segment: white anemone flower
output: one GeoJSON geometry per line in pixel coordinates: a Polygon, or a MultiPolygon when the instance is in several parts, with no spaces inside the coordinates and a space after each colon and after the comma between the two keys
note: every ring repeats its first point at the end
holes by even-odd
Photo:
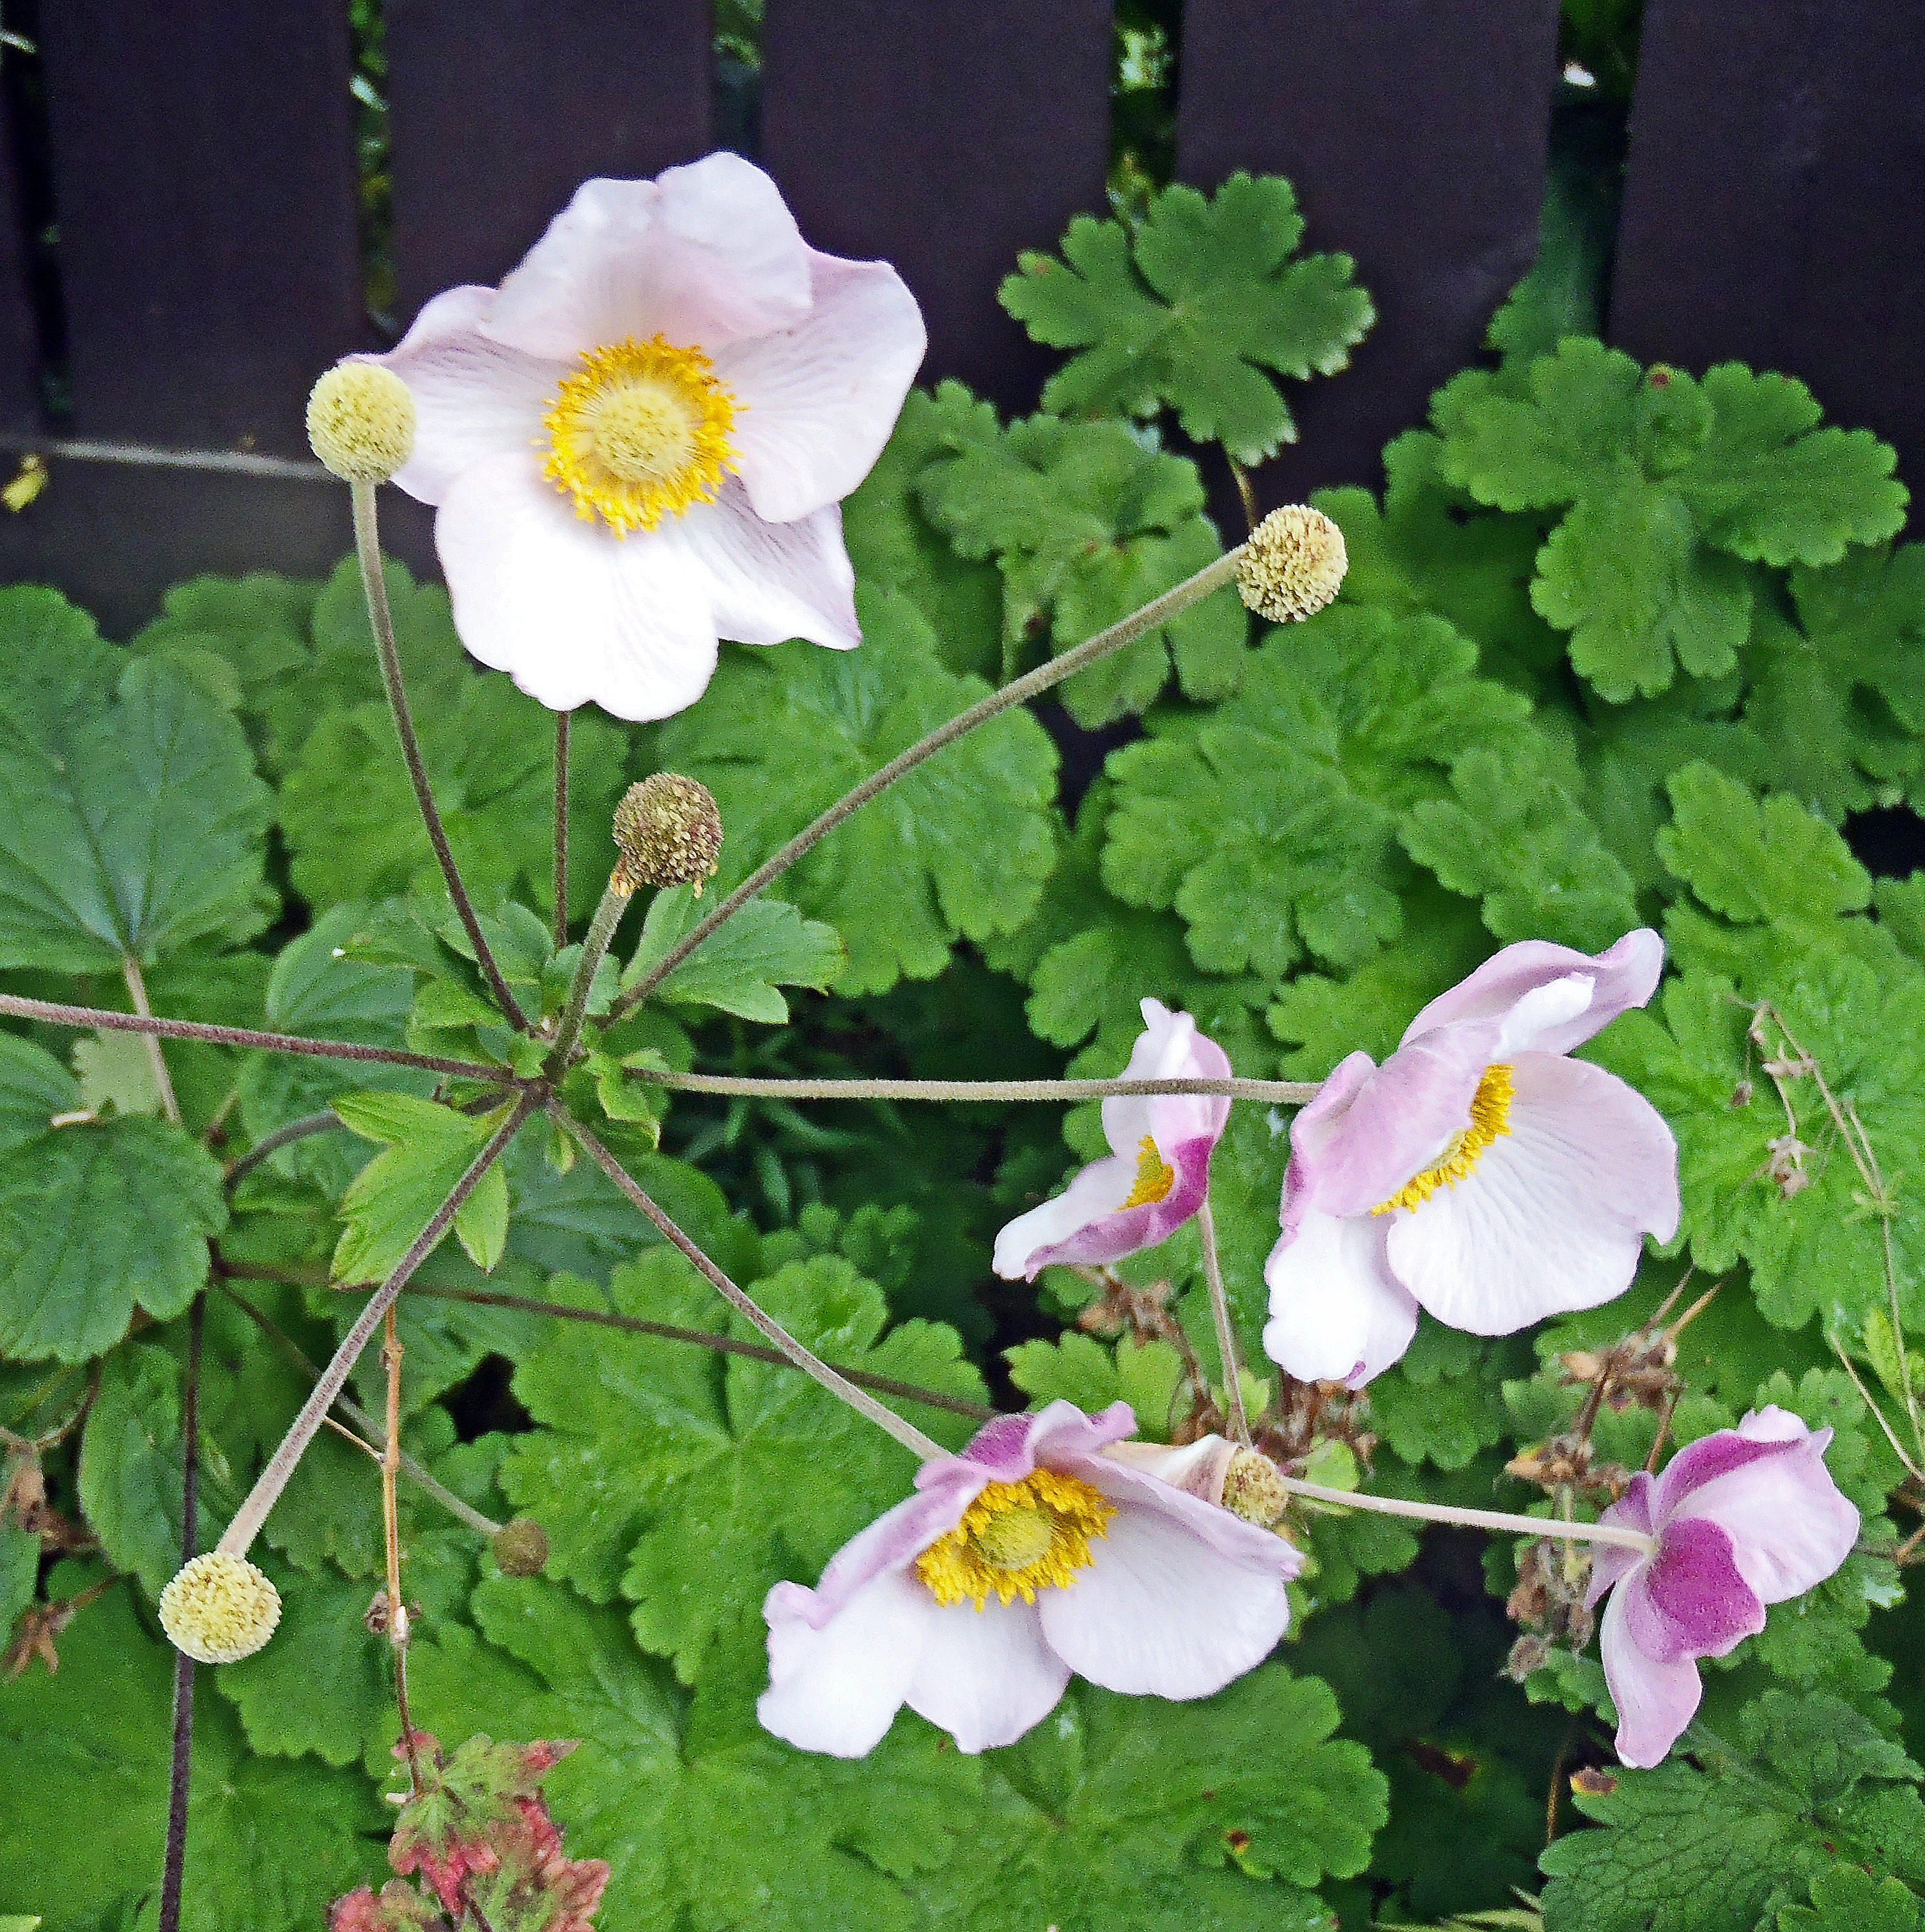
{"type": "Polygon", "coordinates": [[[688,707],[707,687],[722,638],[766,645],[798,637],[839,650],[860,642],[838,507],[883,450],[927,344],[915,298],[888,264],[845,260],[809,248],[772,181],[747,160],[723,152],[648,181],[589,180],[501,287],[457,286],[427,303],[397,348],[376,358],[409,385],[418,418],[412,452],[393,480],[436,510],[436,539],[461,639],[471,654],[555,710],[592,702],[625,719],[658,719],[688,707]]]}

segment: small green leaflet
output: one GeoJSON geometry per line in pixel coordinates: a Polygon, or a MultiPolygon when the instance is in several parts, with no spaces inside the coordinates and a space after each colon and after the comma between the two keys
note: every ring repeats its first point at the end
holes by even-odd
{"type": "Polygon", "coordinates": [[[244,940],[265,925],[273,903],[261,872],[270,800],[238,724],[190,679],[163,662],[129,658],[99,640],[91,620],[49,591],[22,587],[0,592],[0,642],[10,670],[0,706],[0,965],[76,972],[117,971],[125,958],[145,964],[207,933],[244,940]]]}
{"type": "Polygon", "coordinates": [[[1005,1351],[1012,1382],[1031,1398],[1030,1408],[1039,1410],[1054,1400],[1065,1399],[1093,1413],[1119,1400],[1129,1402],[1137,1417],[1138,1436],[1150,1441],[1166,1441],[1177,1413],[1178,1393],[1188,1394],[1183,1360],[1173,1345],[1159,1340],[1141,1343],[1126,1339],[1112,1347],[1072,1330],[1054,1342],[1033,1339],[1005,1351]]]}
{"type": "MultiPolygon", "coordinates": [[[[797,985],[820,991],[835,980],[847,960],[846,949],[832,927],[802,917],[792,904],[760,897],[745,904],[663,981],[654,997],[681,1005],[705,1005],[752,1022],[779,1025],[789,1018],[788,1006],[778,987],[797,985]]],[[[663,957],[707,910],[688,886],[658,891],[649,907],[640,944],[622,979],[631,984],[663,957]]]]}
{"type": "Polygon", "coordinates": [[[1143,222],[1133,227],[1082,216],[1070,224],[1063,258],[1027,254],[1000,291],[1003,304],[1042,343],[1078,351],[1044,389],[1045,408],[1066,415],[1151,416],[1166,405],[1175,409],[1185,434],[1198,441],[1219,441],[1241,462],[1258,463],[1297,437],[1296,424],[1276,380],[1340,371],[1375,318],[1369,296],[1353,282],[1354,263],[1347,254],[1295,255],[1304,227],[1291,185],[1281,177],[1235,174],[1210,199],[1189,187],[1174,184],[1155,196],[1143,222]]]}
{"type": "Polygon", "coordinates": [[[1915,1932],[1921,1917],[1919,1898],[1896,1878],[1876,1879],[1856,1865],[1840,1864],[1814,1875],[1810,1882],[1811,1905],[1789,1905],[1780,1910],[1777,1922],[1779,1932],[1915,1932]]]}
{"type": "MultiPolygon", "coordinates": [[[[501,1121],[499,1114],[476,1118],[410,1094],[369,1092],[338,1096],[333,1108],[352,1132],[386,1148],[358,1174],[340,1204],[345,1226],[334,1255],[331,1272],[337,1281],[377,1282],[389,1273],[436,1212],[501,1121]]],[[[453,1227],[461,1246],[476,1265],[490,1270],[500,1258],[506,1242],[510,1197],[505,1168],[499,1162],[490,1168],[454,1216],[453,1227]]]]}

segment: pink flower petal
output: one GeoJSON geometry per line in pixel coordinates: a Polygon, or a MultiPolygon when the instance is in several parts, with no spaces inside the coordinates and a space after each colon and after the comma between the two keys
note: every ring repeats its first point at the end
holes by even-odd
{"type": "Polygon", "coordinates": [[[1300,1380],[1337,1382],[1358,1388],[1401,1357],[1415,1333],[1418,1304],[1390,1271],[1384,1255],[1388,1219],[1364,1216],[1342,1219],[1312,1210],[1299,1217],[1297,1234],[1280,1239],[1266,1262],[1264,1277],[1270,1290],[1270,1318],[1262,1338],[1266,1354],[1300,1380]]]}
{"type": "Polygon", "coordinates": [[[834,1618],[819,1628],[808,1614],[805,1600],[813,1594],[790,1582],[775,1585],[766,1604],[771,1683],[757,1701],[757,1718],[766,1730],[800,1748],[845,1758],[865,1756],[881,1739],[910,1691],[934,1618],[941,1614],[926,1588],[898,1571],[878,1574],[853,1595],[834,1618]]]}
{"type": "Polygon", "coordinates": [[[842,1546],[824,1570],[817,1589],[811,1592],[791,1582],[779,1585],[789,1614],[804,1618],[821,1628],[873,1580],[886,1572],[904,1570],[930,1545],[954,1529],[989,1478],[963,1458],[946,1457],[928,1463],[919,1474],[919,1492],[890,1509],[842,1546]]]}
{"type": "Polygon", "coordinates": [[[1615,1742],[1619,1757],[1627,1766],[1647,1769],[1660,1762],[1694,1716],[1702,1689],[1696,1665],[1690,1661],[1660,1662],[1642,1652],[1630,1634],[1623,1589],[1612,1593],[1601,1623],[1600,1642],[1604,1671],[1619,1720],[1615,1742]]]}
{"type": "Polygon", "coordinates": [[[463,470],[489,457],[513,451],[526,454],[544,435],[543,418],[568,368],[565,364],[535,358],[482,336],[477,326],[496,300],[495,290],[469,285],[445,291],[425,304],[399,345],[384,355],[362,358],[386,367],[405,381],[414,400],[417,418],[414,452],[393,479],[407,493],[424,502],[439,504],[463,470]]]}
{"type": "MultiPolygon", "coordinates": [[[[1170,1148],[1195,1138],[1219,1140],[1228,1121],[1231,1102],[1226,1096],[1112,1096],[1101,1102],[1105,1135],[1114,1153],[1135,1162],[1145,1136],[1153,1138],[1168,1160],[1170,1148]]],[[[1173,1012],[1152,998],[1140,1002],[1145,1030],[1138,1036],[1122,1077],[1128,1079],[1229,1078],[1232,1072],[1231,1064],[1221,1048],[1198,1031],[1194,1017],[1185,1012],[1173,1012]]]]}
{"type": "MultiPolygon", "coordinates": [[[[1591,1576],[1585,1598],[1586,1606],[1595,1609],[1606,1592],[1648,1559],[1634,1550],[1615,1544],[1600,1544],[1592,1545],[1591,1576]]],[[[1641,1470],[1633,1474],[1626,1495],[1602,1510],[1600,1520],[1607,1525],[1636,1529],[1648,1534],[1653,1533],[1652,1499],[1655,1486],[1653,1478],[1641,1470]]]]}
{"type": "Polygon", "coordinates": [[[926,350],[926,333],[917,302],[887,263],[850,261],[809,250],[812,304],[806,314],[785,328],[736,342],[715,353],[717,374],[742,406],[732,436],[739,471],[757,513],[772,522],[787,521],[846,496],[867,476],[888,439],[926,350]]]}
{"type": "Polygon", "coordinates": [[[1564,1054],[1589,1039],[1621,1012],[1648,1002],[1663,967],[1663,944],[1658,934],[1639,928],[1595,957],[1543,941],[1523,941],[1505,947],[1456,986],[1422,1009],[1403,1036],[1406,1044],[1445,1024],[1468,1020],[1502,1020],[1518,1002],[1540,988],[1572,975],[1587,976],[1593,981],[1588,1000],[1582,1010],[1546,1028],[1535,1039],[1516,1040],[1512,1049],[1564,1054]]]}
{"type": "Polygon", "coordinates": [[[811,301],[808,251],[775,184],[760,170],[732,153],[718,152],[649,181],[589,180],[501,287],[484,332],[531,356],[568,361],[595,347],[662,334],[673,344],[715,352],[729,343],[790,326],[807,315],[811,301]]]}
{"type": "Polygon", "coordinates": [[[1552,1313],[1594,1306],[1621,1293],[1636,1272],[1646,1232],[1666,1240],[1675,1231],[1678,1213],[1675,1142],[1662,1118],[1645,1100],[1614,1076],[1587,1064],[1532,1052],[1514,1060],[1509,1132],[1485,1148],[1470,1174],[1394,1219],[1387,1246],[1390,1269],[1426,1308],[1449,1325],[1479,1334],[1506,1334],[1552,1313]]]}
{"type": "Polygon", "coordinates": [[[1072,1669],[1045,1642],[1036,1606],[1017,1600],[1006,1606],[991,1598],[980,1610],[971,1601],[931,1608],[924,1622],[925,1642],[906,1700],[920,1715],[951,1733],[959,1750],[968,1754],[1015,1742],[1056,1707],[1066,1685],[1072,1669]]]}
{"type": "Polygon", "coordinates": [[[1739,1572],[1730,1538],[1713,1522],[1693,1520],[1675,1523],[1661,1532],[1659,1550],[1621,1586],[1627,1631],[1642,1654],[1661,1664],[1726,1654],[1744,1637],[1764,1628],[1766,1610],[1739,1572]]]}
{"type": "MultiPolygon", "coordinates": [[[[1066,1400],[1057,1400],[1032,1414],[1000,1416],[983,1426],[966,1448],[963,1459],[994,1480],[1017,1482],[1039,1466],[1076,1472],[1082,1460],[1096,1456],[1106,1445],[1133,1435],[1137,1424],[1129,1404],[1117,1401],[1092,1416],[1066,1400]]],[[[916,1478],[920,1487],[928,1480],[929,1465],[916,1478]]]]}
{"type": "Polygon", "coordinates": [[[1090,1475],[1120,1505],[1101,1541],[1092,1542],[1093,1564],[1068,1586],[1042,1592],[1038,1599],[1043,1630],[1051,1645],[1079,1675],[1113,1690],[1183,1700],[1207,1696],[1261,1663],[1284,1634],[1289,1616],[1285,1581],[1301,1566],[1297,1552],[1281,1539],[1220,1509],[1123,1468],[1090,1475]]]}
{"type": "Polygon", "coordinates": [[[788,523],[766,523],[754,511],[740,483],[727,478],[714,506],[697,506],[659,526],[654,536],[700,572],[710,599],[714,626],[721,637],[749,644],[769,645],[799,638],[834,649],[852,649],[861,642],[853,598],[853,573],[843,544],[840,508],[834,504],[788,523]]]}

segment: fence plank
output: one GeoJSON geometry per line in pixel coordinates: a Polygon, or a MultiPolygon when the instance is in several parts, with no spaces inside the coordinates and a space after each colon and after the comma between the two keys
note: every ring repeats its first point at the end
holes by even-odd
{"type": "Polygon", "coordinates": [[[1895,444],[1914,488],[1925,483],[1925,387],[1918,377],[1918,325],[1925,310],[1925,255],[1918,245],[1918,211],[1925,197],[1925,9],[1876,0],[1759,0],[1741,13],[1702,0],[1650,0],[1645,14],[1611,314],[1613,338],[1645,360],[1665,359],[1694,370],[1732,357],[1807,380],[1834,421],[1870,426],[1895,444]]]}
{"type": "Polygon", "coordinates": [[[711,141],[710,10],[703,0],[388,0],[385,22],[396,211],[397,280],[401,320],[439,290],[463,282],[496,283],[542,232],[583,180],[596,175],[643,177],[704,153],[711,141]]]}
{"type": "Polygon", "coordinates": [[[1293,397],[1303,438],[1259,472],[1259,488],[1273,504],[1329,483],[1381,484],[1381,446],[1396,433],[1424,422],[1429,392],[1477,354],[1489,315],[1535,256],[1555,65],[1558,0],[1380,0],[1333,6],[1329,0],[1186,0],[1181,53],[1177,161],[1181,177],[1208,189],[1237,168],[1285,173],[1297,186],[1309,224],[1306,247],[1350,252],[1376,302],[1379,320],[1347,371],[1293,397]]]}
{"type": "Polygon", "coordinates": [[[1111,8],[1108,0],[1032,0],[1024,7],[984,5],[978,0],[769,0],[764,32],[763,154],[812,244],[833,254],[893,261],[922,303],[931,338],[924,379],[955,375],[1011,406],[1033,407],[1039,378],[1051,362],[995,304],[995,290],[1023,248],[1053,247],[1074,213],[1102,211],[1108,151],[1111,8]]]}
{"type": "MultiPolygon", "coordinates": [[[[15,128],[13,124],[10,86],[0,82],[0,430],[22,433],[37,428],[39,351],[31,300],[28,257],[22,226],[24,217],[14,158],[15,128]]],[[[0,452],[0,476],[11,474],[14,458],[0,452]]],[[[0,52],[0,59],[18,60],[18,55],[0,52]]]]}

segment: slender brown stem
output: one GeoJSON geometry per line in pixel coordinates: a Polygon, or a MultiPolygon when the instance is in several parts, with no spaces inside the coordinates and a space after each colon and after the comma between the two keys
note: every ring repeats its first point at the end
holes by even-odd
{"type": "MultiPolygon", "coordinates": [[[[146,1036],[148,1049],[165,1119],[178,1126],[181,1124],[181,1117],[159,1036],[150,1031],[146,1036]]],[[[137,1016],[151,1020],[152,1014],[139,964],[130,956],[122,958],[122,976],[137,1016]]]]}
{"type": "Polygon", "coordinates": [[[225,1553],[244,1557],[370,1338],[409,1278],[441,1239],[462,1205],[505,1150],[527,1115],[538,1102],[538,1090],[525,1090],[511,1115],[486,1143],[382,1286],[373,1293],[333,1356],[283,1439],[221,1537],[217,1547],[225,1553]]]}
{"type": "Polygon", "coordinates": [[[830,1392],[925,1460],[945,1456],[949,1453],[919,1429],[876,1400],[815,1355],[766,1312],[705,1253],[627,1173],[613,1155],[588,1129],[551,1101],[548,1106],[551,1117],[574,1137],[620,1190],[742,1316],[792,1362],[830,1392]]]}
{"type": "Polygon", "coordinates": [[[775,1078],[693,1074],[642,1067],[627,1070],[630,1078],[675,1090],[741,1096],[765,1096],[790,1100],[870,1100],[987,1102],[1076,1102],[1120,1095],[1211,1095],[1272,1104],[1303,1105],[1315,1096],[1321,1084],[1235,1078],[1106,1078],[1021,1081],[955,1081],[853,1078],[813,1081],[775,1078]]]}
{"type": "Polygon", "coordinates": [[[345,1124],[331,1110],[298,1118],[265,1136],[232,1162],[226,1174],[226,1186],[231,1191],[247,1173],[282,1148],[307,1138],[336,1130],[345,1130],[345,1124]]]}
{"type": "Polygon", "coordinates": [[[418,1054],[394,1049],[49,1002],[0,992],[0,1015],[76,1028],[94,1028],[308,1056],[395,1064],[460,1077],[502,1083],[511,1078],[502,1068],[483,1063],[418,1054]]]}
{"type": "Polygon", "coordinates": [[[568,944],[568,854],[570,825],[569,772],[571,712],[565,710],[556,712],[553,785],[553,932],[556,950],[561,951],[568,944]]]}
{"type": "Polygon", "coordinates": [[[1261,520],[1261,513],[1249,472],[1235,458],[1227,456],[1226,460],[1239,496],[1248,531],[1253,533],[1261,520]]]}
{"type": "Polygon", "coordinates": [[[832,830],[906,773],[988,720],[1066,680],[1090,664],[1156,629],[1199,599],[1233,580],[1243,548],[1240,545],[1162,596],[1068,652],[994,691],[902,752],[826,810],[760,866],[692,928],[616,1003],[612,1016],[618,1018],[640,1004],[723,923],[832,830]]]}
{"type": "Polygon", "coordinates": [[[487,945],[478,918],[448,842],[420,747],[406,694],[388,599],[379,542],[375,484],[357,482],[350,484],[354,532],[364,592],[377,649],[382,676],[417,802],[447,888],[499,1007],[516,1030],[526,1030],[529,1024],[487,945]]]}
{"type": "Polygon", "coordinates": [[[409,1616],[402,1589],[396,1480],[400,1466],[400,1369],[403,1352],[398,1337],[395,1310],[391,1303],[383,1317],[382,1362],[385,1372],[385,1435],[379,1460],[383,1521],[385,1588],[388,1602],[387,1632],[392,1658],[397,1710],[410,1780],[411,1796],[422,1788],[418,1751],[407,1695],[406,1658],[410,1634],[409,1616]]]}
{"type": "Polygon", "coordinates": [[[1197,1220],[1206,1280],[1216,1330],[1232,1432],[1240,1446],[1249,1448],[1252,1439],[1240,1384],[1240,1366],[1221,1266],[1211,1209],[1207,1196],[1198,1210],[1197,1220]]]}
{"type": "MultiPolygon", "coordinates": [[[[179,1932],[188,1816],[194,1684],[194,1660],[183,1651],[175,1652],[168,1815],[158,1922],[159,1932],[179,1932]]],[[[184,1567],[198,1552],[197,1498],[199,1451],[198,1402],[205,1298],[204,1290],[192,1303],[190,1316],[187,1365],[181,1416],[184,1448],[181,1565],[184,1567]]]]}
{"type": "MultiPolygon", "coordinates": [[[[715,1351],[787,1367],[798,1366],[781,1350],[709,1331],[691,1329],[616,1312],[490,1291],[417,1284],[410,1292],[415,1296],[450,1300],[535,1315],[575,1320],[620,1330],[687,1343],[715,1351]]],[[[836,1371],[859,1387],[985,1422],[998,1412],[987,1406],[907,1382],[853,1369],[838,1367],[836,1371]]]]}

